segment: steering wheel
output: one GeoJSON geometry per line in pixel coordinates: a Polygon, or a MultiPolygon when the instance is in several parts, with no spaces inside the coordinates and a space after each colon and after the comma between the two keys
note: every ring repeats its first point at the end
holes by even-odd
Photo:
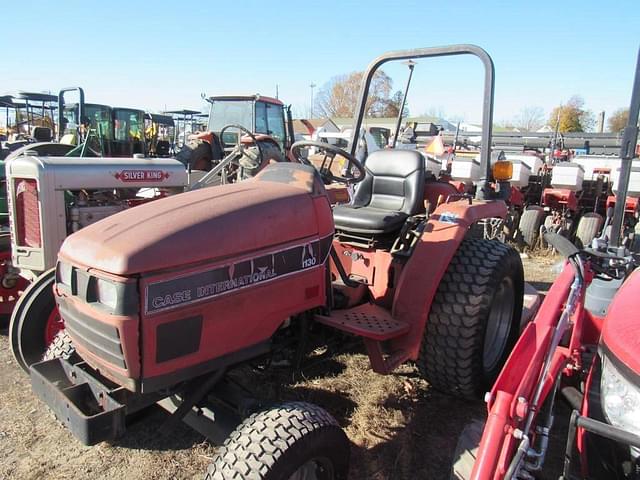
{"type": "Polygon", "coordinates": [[[312,166],[318,170],[325,184],[329,184],[333,182],[348,184],[354,184],[362,181],[365,177],[365,169],[361,162],[352,155],[342,149],[324,142],[310,141],[297,141],[291,147],[291,153],[296,160],[303,164],[312,166]],[[325,153],[320,168],[310,162],[310,160],[302,155],[300,150],[306,147],[314,147],[325,153]],[[338,155],[344,158],[349,162],[344,176],[335,176],[331,170],[334,159],[338,155]],[[351,174],[351,165],[355,166],[358,175],[351,174]]]}
{"type": "Polygon", "coordinates": [[[244,127],[237,124],[228,124],[223,127],[220,132],[220,140],[224,147],[224,143],[223,136],[227,129],[235,129],[239,130],[251,138],[257,149],[257,155],[252,151],[242,145],[241,136],[238,134],[236,145],[232,153],[238,154],[235,162],[241,167],[247,169],[254,169],[259,168],[262,163],[264,158],[262,149],[254,134],[244,127]]]}

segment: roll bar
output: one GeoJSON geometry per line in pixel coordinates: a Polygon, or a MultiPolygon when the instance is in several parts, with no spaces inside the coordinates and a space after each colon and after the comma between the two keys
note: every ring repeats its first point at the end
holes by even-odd
{"type": "Polygon", "coordinates": [[[58,140],[59,142],[64,134],[64,132],[62,127],[63,123],[64,113],[64,109],[65,103],[64,96],[65,92],[78,91],[79,96],[78,109],[78,119],[79,123],[82,123],[84,112],[84,107],[85,101],[84,92],[81,87],[68,87],[60,90],[58,96],[58,140]]]}
{"type": "Polygon", "coordinates": [[[366,102],[372,80],[376,71],[384,64],[391,61],[462,55],[472,55],[479,58],[485,68],[483,102],[481,151],[480,155],[482,176],[478,191],[483,193],[486,189],[491,167],[490,162],[495,81],[494,79],[495,73],[493,61],[488,53],[483,49],[475,45],[467,44],[454,45],[394,51],[383,54],[372,61],[368,66],[362,81],[359,100],[356,110],[350,146],[350,154],[355,155],[357,147],[357,137],[363,122],[366,111],[366,102]]]}

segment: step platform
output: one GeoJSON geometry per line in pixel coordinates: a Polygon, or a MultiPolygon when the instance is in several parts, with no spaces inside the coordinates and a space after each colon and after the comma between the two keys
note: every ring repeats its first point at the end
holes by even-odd
{"type": "Polygon", "coordinates": [[[315,320],[325,325],[365,338],[378,341],[383,341],[398,337],[408,332],[410,327],[408,323],[402,322],[392,317],[390,312],[379,306],[372,304],[364,304],[356,307],[342,310],[334,310],[330,316],[316,315],[315,320]]]}

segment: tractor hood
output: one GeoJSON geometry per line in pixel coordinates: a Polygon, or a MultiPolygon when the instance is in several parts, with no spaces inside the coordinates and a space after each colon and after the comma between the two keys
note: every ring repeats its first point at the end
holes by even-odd
{"type": "MultiPolygon", "coordinates": [[[[132,208],[90,225],[68,237],[61,247],[60,257],[74,264],[98,269],[105,272],[124,276],[157,271],[206,261],[222,259],[324,233],[319,231],[314,198],[309,191],[295,186],[275,182],[250,180],[244,182],[203,189],[177,195],[132,208]]],[[[326,215],[331,215],[329,204],[325,201],[326,215]]]]}
{"type": "Polygon", "coordinates": [[[637,310],[637,296],[640,289],[640,269],[636,269],[617,292],[609,308],[603,327],[602,340],[609,352],[636,374],[640,375],[640,339],[640,321],[637,310]]]}

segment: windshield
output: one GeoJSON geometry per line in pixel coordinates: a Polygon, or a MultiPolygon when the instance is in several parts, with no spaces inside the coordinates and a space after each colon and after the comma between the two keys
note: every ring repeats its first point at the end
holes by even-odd
{"type": "Polygon", "coordinates": [[[132,141],[141,140],[144,126],[144,113],[136,110],[122,109],[114,110],[114,120],[115,140],[120,141],[132,141]]]}
{"type": "Polygon", "coordinates": [[[215,100],[212,104],[209,118],[208,129],[213,132],[219,132],[225,126],[229,124],[238,124],[252,131],[253,127],[252,123],[253,107],[253,102],[246,100],[215,100]]]}
{"type": "Polygon", "coordinates": [[[89,120],[91,124],[91,127],[96,129],[98,134],[107,139],[112,139],[113,137],[111,117],[111,113],[110,108],[99,105],[89,105],[85,105],[85,115],[89,120]]]}
{"type": "MultiPolygon", "coordinates": [[[[91,129],[106,139],[113,139],[113,134],[111,117],[112,113],[110,107],[104,105],[94,104],[84,104],[84,123],[89,124],[91,129]]],[[[78,126],[78,104],[72,104],[64,106],[63,117],[63,125],[64,133],[72,133],[78,126]]]]}

